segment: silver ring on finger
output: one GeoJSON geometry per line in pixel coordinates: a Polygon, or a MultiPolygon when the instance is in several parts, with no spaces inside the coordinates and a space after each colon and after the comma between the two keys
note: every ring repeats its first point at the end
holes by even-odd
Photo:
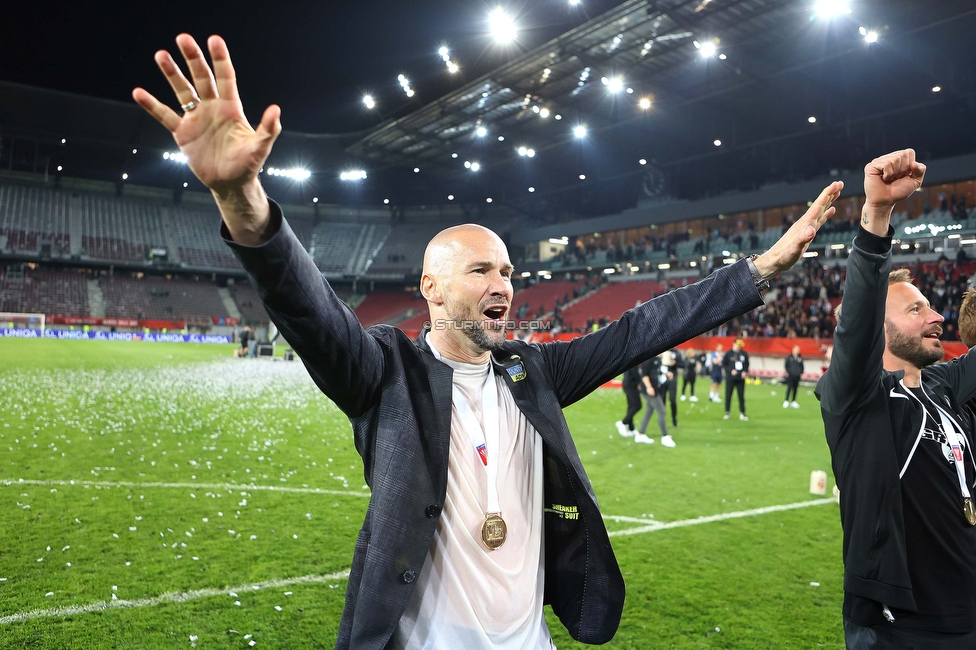
{"type": "Polygon", "coordinates": [[[193,100],[181,105],[181,109],[185,112],[189,112],[193,110],[197,107],[197,103],[193,100]]]}

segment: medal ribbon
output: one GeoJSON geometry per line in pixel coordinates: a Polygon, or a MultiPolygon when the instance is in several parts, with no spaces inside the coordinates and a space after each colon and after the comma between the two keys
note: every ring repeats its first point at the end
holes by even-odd
{"type": "MultiPolygon", "coordinates": [[[[962,496],[964,500],[971,499],[971,494],[966,480],[963,459],[963,452],[955,422],[935,401],[929,400],[939,414],[942,428],[952,451],[954,465],[956,470],[962,496]]],[[[910,390],[905,391],[921,403],[923,410],[924,418],[930,417],[924,403],[910,390]]]]}
{"type": "MultiPolygon", "coordinates": [[[[485,468],[487,479],[487,507],[486,514],[501,514],[497,489],[497,479],[499,448],[499,429],[498,396],[491,361],[489,360],[486,378],[481,390],[483,419],[479,422],[467,400],[456,384],[452,388],[453,405],[457,410],[473,447],[485,468]]],[[[436,359],[442,360],[442,356],[432,344],[428,333],[427,342],[436,359]]]]}

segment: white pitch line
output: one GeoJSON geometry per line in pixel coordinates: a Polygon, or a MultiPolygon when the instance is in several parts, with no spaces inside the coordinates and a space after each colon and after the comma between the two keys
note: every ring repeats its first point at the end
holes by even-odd
{"type": "Polygon", "coordinates": [[[324,575],[309,575],[285,579],[278,579],[220,589],[203,589],[184,592],[169,592],[150,598],[131,600],[115,600],[103,601],[82,605],[62,607],[44,610],[33,610],[16,614],[0,617],[0,625],[47,617],[59,617],[105,611],[114,609],[153,606],[164,603],[178,603],[208,597],[227,595],[231,592],[244,592],[302,584],[330,582],[348,578],[349,570],[324,575]]]}
{"type": "Polygon", "coordinates": [[[654,520],[650,520],[646,518],[642,518],[614,515],[606,515],[602,515],[604,520],[609,520],[617,522],[637,523],[648,526],[660,526],[665,525],[661,522],[658,522],[654,520]]]}
{"type": "MultiPolygon", "coordinates": [[[[0,625],[48,617],[57,617],[104,611],[113,609],[143,607],[170,602],[185,602],[190,600],[227,594],[232,591],[246,591],[255,587],[262,589],[300,584],[319,583],[349,578],[349,570],[326,575],[310,575],[292,578],[274,580],[222,589],[204,589],[185,592],[170,592],[151,598],[131,600],[101,601],[85,605],[62,607],[44,610],[34,610],[0,617],[0,625]]],[[[727,513],[665,523],[660,522],[624,530],[610,532],[608,536],[631,535],[642,534],[661,530],[754,516],[775,512],[797,509],[812,506],[825,505],[836,501],[832,498],[821,499],[727,513]]],[[[642,519],[618,516],[608,516],[604,518],[620,521],[637,521],[644,523],[642,519]]],[[[0,483],[18,483],[13,481],[0,481],[0,483]]]]}
{"type": "Polygon", "coordinates": [[[835,498],[820,499],[765,507],[749,510],[725,513],[665,523],[656,522],[650,525],[609,532],[609,537],[640,534],[659,530],[691,526],[725,520],[755,516],[775,512],[791,510],[813,506],[824,505],[835,502],[835,498]]]}
{"type": "Polygon", "coordinates": [[[77,480],[49,480],[19,479],[17,480],[0,480],[0,485],[9,486],[20,485],[55,486],[85,486],[116,487],[130,487],[150,489],[157,488],[202,489],[222,489],[230,491],[240,490],[257,491],[269,491],[291,493],[324,494],[329,495],[362,497],[369,498],[371,493],[366,491],[342,490],[329,490],[317,488],[303,488],[246,484],[220,483],[175,483],[153,482],[135,482],[121,481],[117,482],[77,480]]]}

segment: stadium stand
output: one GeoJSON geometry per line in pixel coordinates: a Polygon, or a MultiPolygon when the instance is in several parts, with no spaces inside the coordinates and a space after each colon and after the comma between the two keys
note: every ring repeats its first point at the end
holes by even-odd
{"type": "Polygon", "coordinates": [[[145,201],[112,197],[94,194],[81,195],[82,253],[90,258],[138,262],[147,260],[151,247],[165,247],[166,243],[159,205],[145,201]]]}
{"type": "Polygon", "coordinates": [[[172,239],[177,247],[180,260],[185,265],[192,267],[223,269],[238,269],[239,265],[219,235],[220,215],[215,206],[208,208],[197,206],[180,205],[169,208],[172,228],[172,239]]]}
{"type": "Polygon", "coordinates": [[[426,301],[422,298],[418,298],[411,292],[381,289],[371,292],[359,305],[355,311],[362,324],[367,327],[376,324],[383,323],[394,324],[402,320],[404,316],[410,317],[417,313],[422,312],[426,316],[427,310],[426,301]]]}
{"type": "Polygon", "coordinates": [[[639,281],[617,282],[609,283],[561,310],[561,316],[564,330],[577,331],[584,331],[588,324],[613,321],[620,317],[623,312],[634,307],[638,301],[645,301],[663,292],[664,286],[656,281],[643,280],[639,281]]]}
{"type": "Polygon", "coordinates": [[[88,275],[80,272],[37,268],[39,269],[7,269],[0,278],[0,311],[43,313],[49,315],[62,314],[85,315],[89,313],[87,286],[88,275]]]}
{"type": "Polygon", "coordinates": [[[106,316],[120,318],[174,320],[185,320],[192,325],[209,325],[212,317],[226,317],[230,315],[222,301],[216,285],[206,281],[169,280],[157,277],[128,277],[118,275],[101,277],[99,282],[104,298],[106,316]]]}
{"type": "Polygon", "coordinates": [[[425,224],[396,226],[376,253],[369,269],[370,275],[379,276],[403,277],[406,273],[415,272],[422,267],[424,252],[428,243],[433,236],[443,228],[442,224],[429,223],[425,224]]]}
{"type": "Polygon", "coordinates": [[[69,236],[67,198],[63,192],[30,186],[11,184],[0,184],[0,235],[6,238],[6,243],[0,249],[8,249],[13,251],[38,252],[42,242],[47,241],[52,244],[52,253],[66,253],[69,249],[69,236]]]}

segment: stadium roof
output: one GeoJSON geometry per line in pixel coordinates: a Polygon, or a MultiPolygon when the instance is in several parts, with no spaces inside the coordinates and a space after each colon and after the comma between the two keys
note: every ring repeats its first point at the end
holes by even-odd
{"type": "MultiPolygon", "coordinates": [[[[313,174],[307,183],[272,190],[302,194],[288,201],[324,194],[333,202],[429,204],[449,201],[483,204],[487,197],[525,213],[533,224],[614,213],[667,196],[689,199],[757,189],[771,183],[798,182],[836,170],[857,170],[871,157],[902,146],[915,146],[924,160],[976,152],[976,38],[976,9],[971,0],[632,0],[598,3],[609,11],[573,25],[553,16],[559,31],[536,29],[519,39],[524,52],[506,55],[471,36],[472,25],[449,24],[436,14],[446,3],[419,6],[397,15],[361,5],[374,26],[357,30],[359,44],[333,66],[346,77],[343,95],[328,104],[357,106],[358,119],[337,122],[357,129],[336,135],[309,135],[286,130],[269,165],[305,165],[313,174]],[[416,52],[397,58],[387,35],[408,14],[417,18],[401,30],[428,47],[447,36],[462,73],[450,78],[439,59],[418,63],[416,52]],[[386,119],[365,128],[361,89],[372,85],[355,77],[383,69],[391,87],[398,72],[417,81],[417,97],[407,101],[400,89],[375,89],[386,119]],[[369,179],[358,183],[339,182],[340,171],[364,169],[369,179]],[[439,86],[419,70],[439,66],[439,86]],[[824,2],[838,9],[832,17],[821,15],[824,2]],[[574,128],[586,125],[585,137],[575,137],[574,128]],[[474,80],[448,82],[471,72],[474,80]]],[[[9,105],[9,85],[0,99],[0,138],[45,131],[49,139],[72,124],[118,148],[102,165],[107,169],[123,165],[129,146],[165,147],[166,134],[131,107],[102,109],[74,96],[36,94],[37,104],[9,105]]],[[[290,107],[302,103],[326,109],[319,94],[283,99],[287,127],[290,107]]],[[[246,102],[270,81],[240,73],[246,102]]],[[[313,85],[321,75],[295,61],[289,73],[313,85]]],[[[256,66],[250,49],[235,45],[240,70],[256,66]]],[[[349,18],[354,6],[338,8],[349,18]]],[[[248,110],[258,112],[263,95],[248,110]]]]}

